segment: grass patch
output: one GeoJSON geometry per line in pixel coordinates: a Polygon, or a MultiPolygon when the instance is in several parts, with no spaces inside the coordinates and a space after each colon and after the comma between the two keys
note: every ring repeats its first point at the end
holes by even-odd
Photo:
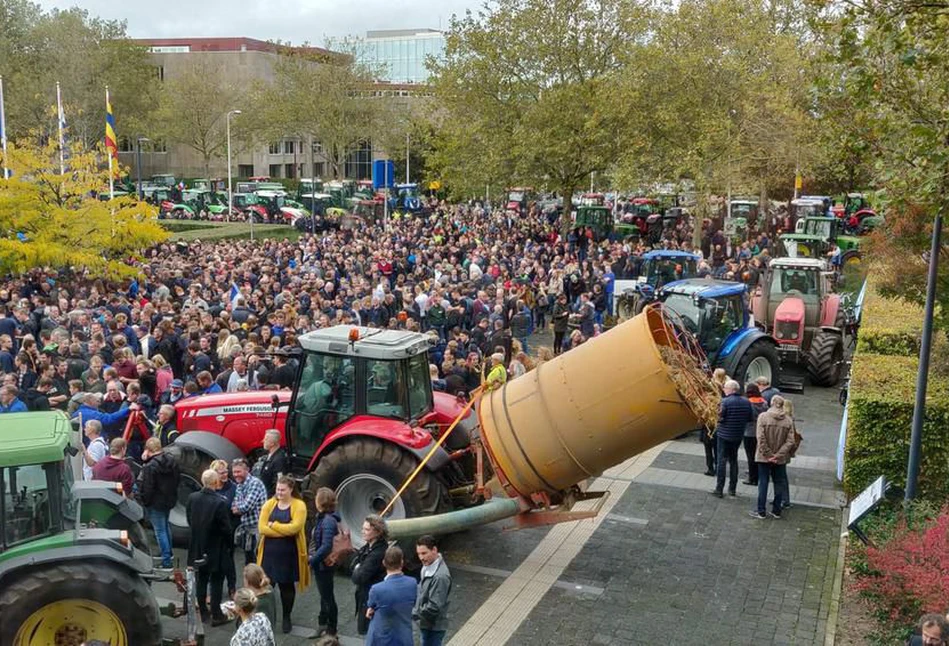
{"type": "MultiPolygon", "coordinates": [[[[247,223],[217,223],[201,222],[203,223],[175,221],[175,226],[166,228],[170,231],[172,239],[187,241],[200,240],[205,241],[209,240],[242,239],[251,239],[251,225],[247,223]]],[[[255,239],[283,239],[298,240],[301,234],[296,228],[286,225],[254,224],[253,229],[255,239]]],[[[162,221],[162,227],[167,221],[162,221]]]]}

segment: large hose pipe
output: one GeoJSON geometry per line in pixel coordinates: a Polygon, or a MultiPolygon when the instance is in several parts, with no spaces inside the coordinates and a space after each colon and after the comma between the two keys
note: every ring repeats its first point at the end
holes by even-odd
{"type": "Polygon", "coordinates": [[[507,498],[493,498],[481,505],[435,515],[386,521],[390,538],[414,538],[424,534],[441,535],[467,530],[477,526],[514,516],[525,510],[520,500],[507,498]]]}

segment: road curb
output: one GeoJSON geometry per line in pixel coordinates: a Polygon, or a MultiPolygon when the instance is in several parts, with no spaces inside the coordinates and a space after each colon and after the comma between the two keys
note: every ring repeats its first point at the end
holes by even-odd
{"type": "Polygon", "coordinates": [[[842,508],[841,528],[834,579],[825,635],[824,646],[834,646],[836,641],[837,625],[839,616],[842,587],[842,582],[848,537],[849,533],[847,523],[849,506],[842,508]]]}

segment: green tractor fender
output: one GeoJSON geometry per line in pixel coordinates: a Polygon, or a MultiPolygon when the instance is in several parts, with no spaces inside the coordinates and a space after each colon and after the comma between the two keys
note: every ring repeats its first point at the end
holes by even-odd
{"type": "Polygon", "coordinates": [[[100,481],[85,481],[73,483],[72,494],[78,504],[79,514],[79,522],[87,526],[126,531],[133,545],[147,555],[150,551],[148,539],[141,523],[144,518],[144,510],[139,503],[122,495],[115,483],[108,483],[100,481]]]}
{"type": "Polygon", "coordinates": [[[195,212],[194,208],[190,205],[186,203],[177,203],[173,204],[171,209],[172,211],[177,210],[184,210],[193,215],[195,212]]]}
{"type": "Polygon", "coordinates": [[[841,251],[841,252],[854,251],[860,251],[861,242],[860,238],[853,236],[838,236],[835,241],[841,251]]]}
{"type": "Polygon", "coordinates": [[[23,543],[0,554],[0,643],[19,646],[28,644],[53,643],[61,636],[80,633],[83,640],[100,640],[107,643],[155,646],[161,643],[162,629],[157,602],[148,584],[153,571],[150,557],[121,542],[117,531],[103,529],[84,529],[70,531],[23,543]]]}

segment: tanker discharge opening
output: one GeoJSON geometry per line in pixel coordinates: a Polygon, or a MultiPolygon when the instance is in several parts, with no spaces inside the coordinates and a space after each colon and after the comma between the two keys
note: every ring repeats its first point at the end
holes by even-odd
{"type": "Polygon", "coordinates": [[[635,317],[592,340],[488,394],[482,399],[479,412],[483,440],[509,495],[531,499],[533,494],[543,494],[557,505],[571,487],[662,442],[705,425],[709,410],[717,410],[717,391],[710,387],[710,380],[702,367],[703,357],[685,337],[681,336],[660,307],[650,307],[635,317]]]}

